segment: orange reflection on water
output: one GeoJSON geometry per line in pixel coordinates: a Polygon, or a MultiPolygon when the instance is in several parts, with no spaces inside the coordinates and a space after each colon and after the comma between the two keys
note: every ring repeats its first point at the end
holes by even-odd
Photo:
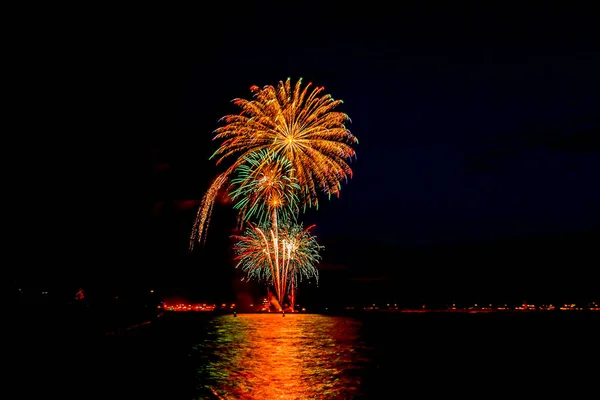
{"type": "Polygon", "coordinates": [[[217,317],[212,321],[207,339],[195,347],[198,364],[197,370],[199,398],[246,399],[288,399],[351,398],[360,394],[360,380],[353,370],[368,362],[365,346],[359,342],[358,330],[361,322],[345,317],[336,318],[317,315],[291,314],[274,314],[240,314],[237,318],[230,315],[217,317]]]}

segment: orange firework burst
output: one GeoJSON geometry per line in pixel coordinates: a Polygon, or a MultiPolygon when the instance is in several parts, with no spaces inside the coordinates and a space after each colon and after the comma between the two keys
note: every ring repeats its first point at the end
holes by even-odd
{"type": "MultiPolygon", "coordinates": [[[[351,120],[345,113],[334,111],[342,102],[324,93],[324,87],[312,87],[311,82],[302,89],[302,78],[293,87],[289,77],[285,82],[280,81],[276,87],[270,85],[262,88],[255,86],[250,88],[253,95],[253,100],[236,99],[232,102],[242,109],[239,114],[225,116],[220,120],[225,124],[215,131],[215,140],[223,140],[222,144],[212,156],[217,158],[217,165],[221,164],[224,160],[234,158],[233,164],[220,177],[225,179],[253,153],[265,149],[278,156],[289,160],[293,167],[293,176],[300,188],[299,196],[302,207],[318,207],[318,193],[339,195],[342,180],[346,180],[353,175],[348,163],[356,154],[351,145],[359,142],[344,125],[351,120]]],[[[192,242],[203,238],[212,207],[211,192],[216,186],[220,187],[224,182],[214,182],[205,196],[200,207],[192,236],[192,242]]]]}
{"type": "Polygon", "coordinates": [[[279,82],[278,87],[268,86],[261,89],[256,86],[251,87],[254,100],[235,99],[234,103],[242,109],[240,114],[227,116],[221,119],[226,124],[216,130],[215,140],[225,140],[212,157],[218,157],[217,164],[232,156],[240,159],[251,153],[261,149],[266,149],[289,160],[295,168],[295,176],[303,190],[303,195],[307,205],[318,205],[318,191],[329,194],[338,194],[340,189],[340,181],[352,176],[352,171],[347,162],[356,154],[351,145],[357,143],[357,139],[350,132],[344,124],[350,120],[346,114],[333,111],[342,101],[333,99],[329,94],[323,94],[324,87],[318,87],[310,91],[311,83],[301,89],[301,79],[292,87],[289,77],[285,82],[279,82]]]}

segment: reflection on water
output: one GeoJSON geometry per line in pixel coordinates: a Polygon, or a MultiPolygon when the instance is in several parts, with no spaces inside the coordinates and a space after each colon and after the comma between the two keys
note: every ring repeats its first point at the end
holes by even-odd
{"type": "Polygon", "coordinates": [[[247,399],[272,399],[351,398],[360,394],[360,370],[366,367],[369,361],[368,354],[370,349],[361,342],[358,330],[362,323],[351,318],[301,314],[288,314],[284,317],[280,314],[242,314],[235,318],[230,315],[217,317],[210,322],[206,338],[194,348],[197,359],[198,398],[247,399]]]}

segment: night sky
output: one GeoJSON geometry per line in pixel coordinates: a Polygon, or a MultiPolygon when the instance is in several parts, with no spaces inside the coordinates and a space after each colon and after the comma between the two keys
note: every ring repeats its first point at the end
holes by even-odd
{"type": "Polygon", "coordinates": [[[12,66],[18,157],[9,170],[16,218],[15,238],[20,256],[16,279],[58,285],[183,288],[198,298],[224,300],[251,289],[239,283],[239,273],[234,270],[228,237],[234,225],[231,205],[216,205],[205,247],[190,253],[187,247],[198,201],[219,169],[208,158],[219,145],[211,140],[219,118],[237,111],[230,100],[250,96],[250,85],[272,85],[289,77],[318,85],[344,104],[339,108],[353,119],[349,128],[359,140],[353,178],[342,186],[341,196],[300,217],[306,224],[317,223],[316,234],[324,248],[320,287],[303,287],[305,301],[498,301],[558,301],[599,300],[600,290],[592,278],[600,265],[600,184],[600,56],[596,15],[587,9],[500,7],[479,8],[396,6],[392,8],[310,8],[303,3],[281,4],[276,7],[217,5],[211,10],[86,10],[74,19],[56,10],[25,19],[14,31],[12,66]]]}

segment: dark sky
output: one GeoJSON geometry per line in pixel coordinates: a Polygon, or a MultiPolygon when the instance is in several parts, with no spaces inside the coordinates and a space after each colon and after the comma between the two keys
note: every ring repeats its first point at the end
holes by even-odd
{"type": "Polygon", "coordinates": [[[23,206],[15,236],[24,262],[37,267],[20,267],[18,276],[63,282],[195,287],[208,297],[236,291],[227,240],[232,227],[230,207],[217,205],[206,248],[189,255],[187,245],[197,203],[218,170],[208,158],[219,144],[211,141],[218,118],[237,110],[229,103],[234,97],[249,97],[249,86],[274,84],[289,77],[313,82],[344,102],[340,110],[350,114],[350,129],[360,142],[352,180],[342,188],[341,197],[302,217],[305,222],[318,224],[315,232],[325,247],[320,296],[342,287],[341,295],[386,292],[387,297],[451,299],[597,298],[600,290],[589,281],[599,263],[600,211],[600,57],[594,13],[584,8],[458,7],[395,6],[391,8],[310,8],[299,3],[264,6],[222,4],[208,10],[48,10],[16,19],[10,46],[18,132],[15,148],[23,153],[12,163],[16,205],[23,206]]]}

